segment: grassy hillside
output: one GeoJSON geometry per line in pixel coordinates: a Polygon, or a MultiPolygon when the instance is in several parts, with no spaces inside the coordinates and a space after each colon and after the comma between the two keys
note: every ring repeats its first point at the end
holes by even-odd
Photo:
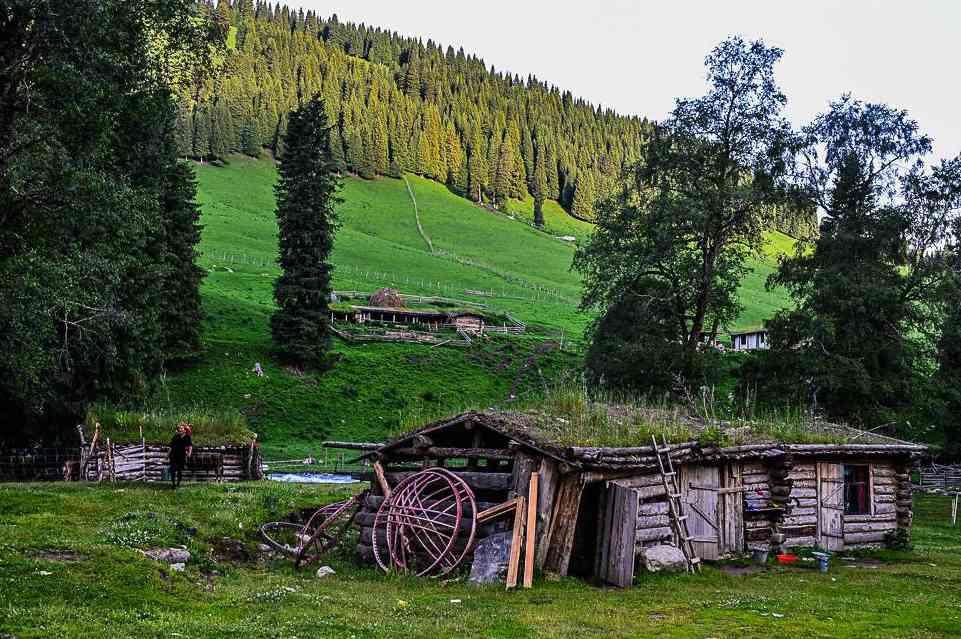
{"type": "Polygon", "coordinates": [[[697,575],[640,574],[633,589],[601,589],[574,578],[553,581],[537,577],[533,589],[505,593],[503,586],[475,587],[461,581],[386,577],[374,568],[360,568],[344,555],[326,558],[337,574],[318,580],[311,569],[296,573],[286,560],[256,560],[257,525],[298,508],[334,500],[339,489],[261,482],[236,485],[186,485],[178,491],[140,484],[0,484],[0,603],[0,635],[22,638],[79,637],[291,638],[542,637],[583,639],[587,637],[741,638],[798,637],[864,638],[877,637],[945,638],[958,635],[961,613],[958,601],[961,539],[949,521],[950,498],[918,494],[915,506],[914,552],[883,552],[853,561],[847,553],[834,556],[828,574],[818,573],[813,562],[800,562],[797,567],[708,565],[697,575]],[[183,573],[143,557],[135,548],[184,544],[192,554],[183,573]],[[251,554],[246,560],[230,558],[224,538],[242,541],[251,554]]]}
{"type": "MultiPolygon", "coordinates": [[[[417,228],[412,202],[404,180],[385,178],[373,180],[345,179],[339,211],[341,223],[333,253],[336,289],[369,291],[388,285],[409,293],[473,299],[511,313],[529,325],[528,335],[518,339],[490,339],[465,349],[398,344],[334,345],[341,359],[330,373],[302,375],[273,365],[269,358],[273,281],[277,275],[273,185],[277,174],[272,162],[236,157],[226,166],[198,165],[199,199],[203,212],[202,264],[209,272],[202,289],[207,318],[204,329],[205,354],[198,366],[168,376],[160,403],[240,409],[248,414],[270,457],[315,453],[324,438],[378,439],[408,423],[468,406],[483,407],[505,403],[511,395],[538,393],[546,382],[580,366],[583,332],[591,318],[575,309],[581,286],[577,275],[569,270],[575,247],[555,235],[587,236],[591,226],[571,218],[553,201],[545,207],[547,232],[536,230],[522,220],[532,220],[532,201],[511,203],[509,215],[488,211],[450,193],[442,184],[408,175],[424,232],[434,246],[433,254],[417,228]],[[493,292],[493,298],[470,298],[468,290],[493,292]],[[260,361],[267,375],[260,379],[253,372],[254,364],[260,361]]],[[[763,290],[763,281],[774,265],[769,259],[745,283],[742,291],[747,307],[739,325],[758,324],[782,302],[763,290]]],[[[773,235],[772,251],[785,249],[786,237],[773,235]]]]}

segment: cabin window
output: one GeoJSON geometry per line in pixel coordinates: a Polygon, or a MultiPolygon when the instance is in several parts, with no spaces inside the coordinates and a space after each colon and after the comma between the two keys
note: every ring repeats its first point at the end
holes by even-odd
{"type": "Polygon", "coordinates": [[[870,480],[870,467],[866,465],[844,465],[844,476],[845,514],[857,515],[870,514],[871,509],[870,480]]]}

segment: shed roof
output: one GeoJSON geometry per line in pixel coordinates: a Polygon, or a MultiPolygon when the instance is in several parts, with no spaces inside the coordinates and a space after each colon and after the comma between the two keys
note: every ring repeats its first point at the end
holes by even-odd
{"type": "MultiPolygon", "coordinates": [[[[789,436],[778,437],[762,429],[752,433],[750,424],[726,425],[730,439],[717,439],[717,433],[725,431],[725,422],[710,422],[685,416],[688,437],[668,439],[675,462],[689,458],[702,460],[755,458],[791,454],[804,456],[817,455],[900,456],[924,453],[928,447],[876,433],[827,422],[818,422],[815,428],[817,437],[789,436]]],[[[532,411],[470,411],[431,423],[396,438],[364,456],[389,457],[394,449],[409,449],[417,437],[456,429],[485,428],[500,434],[520,446],[569,464],[586,468],[638,468],[654,466],[657,462],[651,437],[656,433],[647,431],[629,446],[597,446],[588,440],[566,437],[563,429],[570,425],[562,418],[549,416],[532,411]]]]}

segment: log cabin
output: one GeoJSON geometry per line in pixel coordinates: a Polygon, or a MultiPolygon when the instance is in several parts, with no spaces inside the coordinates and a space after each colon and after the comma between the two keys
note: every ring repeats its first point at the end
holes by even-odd
{"type": "MultiPolygon", "coordinates": [[[[680,504],[693,548],[700,560],[709,561],[738,556],[754,550],[779,551],[789,548],[815,546],[832,551],[884,546],[899,530],[909,534],[912,520],[911,464],[926,451],[924,446],[835,424],[819,423],[807,436],[777,437],[741,424],[719,439],[717,426],[686,417],[685,428],[655,445],[648,430],[634,446],[604,447],[578,441],[567,430],[569,422],[539,413],[469,412],[423,426],[366,453],[362,458],[379,461],[389,489],[422,468],[439,465],[459,474],[475,491],[478,511],[527,493],[531,474],[538,473],[533,562],[538,569],[561,575],[576,575],[625,588],[631,584],[643,550],[651,545],[680,544],[667,484],[660,467],[668,455],[676,473],[680,504]],[[679,432],[694,433],[685,439],[679,432]]],[[[357,553],[362,561],[371,561],[374,516],[385,498],[377,481],[372,481],[372,492],[353,522],[361,532],[357,553]]],[[[479,527],[478,539],[509,526],[506,521],[479,527]]]]}

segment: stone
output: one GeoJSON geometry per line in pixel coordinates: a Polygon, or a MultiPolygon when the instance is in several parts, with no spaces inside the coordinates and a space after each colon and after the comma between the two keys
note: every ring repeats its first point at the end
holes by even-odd
{"type": "Polygon", "coordinates": [[[316,576],[318,578],[323,578],[331,575],[335,575],[337,573],[329,566],[323,566],[317,569],[316,576]]]}
{"type": "Polygon", "coordinates": [[[142,551],[145,556],[155,560],[170,564],[183,564],[189,561],[191,556],[188,550],[180,548],[159,548],[142,551]]]}
{"type": "Polygon", "coordinates": [[[505,581],[508,566],[512,536],[511,532],[493,533],[478,542],[474,551],[474,558],[471,568],[469,580],[471,584],[484,585],[500,583],[505,581]]]}
{"type": "Polygon", "coordinates": [[[185,564],[183,563],[174,563],[170,564],[171,571],[172,570],[176,572],[184,572],[185,570],[185,564]]]}
{"type": "Polygon", "coordinates": [[[650,572],[685,572],[687,569],[687,561],[682,551],[675,546],[663,544],[644,548],[641,553],[642,558],[646,569],[650,572]]]}

